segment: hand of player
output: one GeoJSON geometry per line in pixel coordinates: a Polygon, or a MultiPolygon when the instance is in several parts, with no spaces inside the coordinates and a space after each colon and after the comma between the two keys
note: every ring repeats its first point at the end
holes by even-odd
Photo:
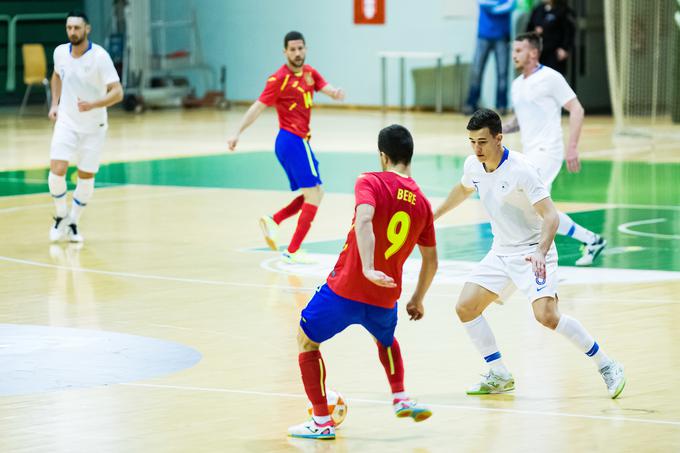
{"type": "Polygon", "coordinates": [[[532,263],[532,269],[534,274],[536,278],[541,279],[546,279],[546,259],[544,254],[540,250],[536,250],[533,254],[525,257],[525,261],[532,263]]]}
{"type": "Polygon", "coordinates": [[[81,112],[86,112],[91,110],[95,107],[90,103],[86,101],[84,101],[78,98],[77,107],[78,105],[78,110],[81,112]]]}
{"type": "Polygon", "coordinates": [[[49,119],[54,122],[57,120],[58,110],[58,106],[52,106],[49,111],[48,116],[49,119]]]}
{"type": "Polygon", "coordinates": [[[406,307],[407,312],[410,316],[409,320],[419,320],[423,318],[424,314],[424,308],[423,304],[421,300],[417,300],[411,299],[408,303],[406,307]]]}
{"type": "Polygon", "coordinates": [[[393,288],[397,286],[393,278],[387,275],[380,271],[376,270],[363,270],[364,276],[375,285],[388,288],[393,288]]]}
{"type": "Polygon", "coordinates": [[[228,140],[228,147],[230,151],[235,151],[239,138],[238,136],[234,136],[228,140]]]}
{"type": "Polygon", "coordinates": [[[565,159],[567,164],[567,168],[570,173],[577,173],[580,171],[581,167],[580,161],[578,156],[578,152],[574,149],[575,150],[568,150],[565,159]]]}
{"type": "Polygon", "coordinates": [[[337,88],[334,93],[333,98],[334,100],[343,101],[345,98],[345,93],[343,89],[341,88],[337,88]]]}

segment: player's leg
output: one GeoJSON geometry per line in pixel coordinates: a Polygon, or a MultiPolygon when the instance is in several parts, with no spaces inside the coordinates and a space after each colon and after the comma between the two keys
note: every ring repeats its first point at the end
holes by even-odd
{"type": "Polygon", "coordinates": [[[309,263],[314,261],[306,257],[300,249],[301,244],[309,231],[312,223],[315,217],[324,194],[322,187],[322,183],[318,168],[319,164],[307,140],[301,140],[303,156],[303,163],[296,165],[294,171],[295,175],[295,179],[299,186],[304,198],[296,229],[287,249],[283,255],[284,261],[291,263],[309,263]]]}
{"type": "Polygon", "coordinates": [[[313,414],[312,419],[301,424],[290,427],[288,431],[290,436],[299,437],[325,439],[335,439],[335,430],[328,410],[325,385],[326,373],[325,365],[319,348],[320,344],[342,331],[348,326],[360,319],[361,304],[340,297],[333,293],[327,285],[323,285],[317,291],[301,314],[300,327],[298,333],[298,345],[299,353],[298,360],[305,391],[312,405],[313,414]]]}
{"type": "MultiPolygon", "coordinates": [[[[563,236],[569,236],[583,243],[581,248],[582,256],[574,263],[578,266],[590,266],[607,245],[606,239],[576,223],[565,213],[558,211],[559,219],[559,223],[557,233],[563,236]]],[[[550,190],[552,184],[560,172],[562,165],[562,150],[555,152],[547,152],[543,150],[527,152],[527,157],[536,167],[542,180],[550,190]]]]}
{"type": "Polygon", "coordinates": [[[99,169],[101,154],[105,138],[105,131],[99,131],[89,134],[80,134],[80,144],[81,156],[78,166],[78,178],[76,187],[73,193],[73,197],[71,210],[68,221],[67,232],[70,242],[83,242],[83,238],[78,229],[78,224],[82,215],[83,211],[90,201],[94,193],[95,176],[99,169]]]}
{"type": "Polygon", "coordinates": [[[396,303],[392,309],[366,305],[362,324],[374,337],[378,350],[379,359],[384,369],[392,393],[393,407],[396,416],[400,418],[410,417],[417,422],[424,421],[432,415],[431,410],[424,406],[410,399],[404,388],[404,365],[400,346],[394,335],[398,318],[398,307],[396,303]]]}
{"type": "Polygon", "coordinates": [[[503,363],[502,356],[496,344],[495,337],[487,321],[483,315],[483,311],[495,300],[511,282],[506,273],[503,261],[492,252],[489,252],[468,277],[459,298],[456,308],[457,314],[473,344],[490,368],[489,372],[483,376],[482,380],[466,391],[470,394],[485,394],[506,392],[514,389],[514,379],[503,363]]]}
{"type": "Polygon", "coordinates": [[[555,331],[563,336],[594,361],[606,384],[611,398],[617,398],[625,386],[625,378],[622,365],[609,358],[602,350],[598,344],[580,322],[574,318],[559,312],[556,297],[544,297],[533,301],[532,306],[536,319],[543,325],[555,331]]]}
{"type": "Polygon", "coordinates": [[[546,257],[546,278],[542,279],[535,277],[530,263],[526,262],[522,256],[514,258],[508,263],[510,275],[514,282],[528,297],[532,304],[534,315],[538,322],[564,336],[583,352],[592,358],[605,381],[611,396],[615,399],[625,386],[625,380],[622,367],[608,357],[601,349],[598,344],[578,320],[559,312],[557,301],[558,278],[557,274],[558,266],[557,250],[553,247],[546,257]]]}
{"type": "Polygon", "coordinates": [[[48,177],[48,187],[55,204],[54,225],[50,228],[49,237],[51,241],[56,241],[60,240],[64,237],[66,230],[66,217],[68,216],[67,193],[67,186],[66,177],[69,161],[73,160],[78,143],[77,134],[73,131],[67,129],[56,123],[54,130],[50,148],[50,171],[48,177]]]}

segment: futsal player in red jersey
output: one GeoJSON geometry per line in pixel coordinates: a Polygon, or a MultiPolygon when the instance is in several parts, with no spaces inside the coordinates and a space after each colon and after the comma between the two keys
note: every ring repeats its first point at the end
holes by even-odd
{"type": "Polygon", "coordinates": [[[291,191],[301,190],[302,194],[272,216],[267,215],[260,218],[260,225],[266,241],[270,248],[278,251],[278,225],[284,220],[300,212],[295,232],[286,250],[282,255],[283,261],[290,263],[307,263],[312,262],[300,248],[301,244],[309,230],[323,196],[318,162],[310,146],[310,119],[314,93],[320,91],[336,100],[343,100],[345,95],[343,90],[333,87],[310,65],[305,64],[306,47],[303,34],[292,30],[284,37],[284,53],[288,61],[268,78],[266,86],[259,98],[248,110],[241,121],[238,131],[228,142],[229,150],[234,151],[241,133],[252,124],[268,106],[276,106],[280,129],[275,142],[275,153],[288,178],[291,191]]]}
{"type": "Polygon", "coordinates": [[[345,245],[333,270],[302,312],[298,336],[299,364],[306,393],[313,406],[312,420],[289,428],[289,436],[320,439],[335,439],[335,429],[328,411],[325,389],[325,367],[319,348],[321,344],[352,324],[360,324],[375,338],[380,360],[385,370],[392,391],[394,412],[398,417],[411,417],[418,422],[431,417],[431,410],[410,400],[404,389],[404,368],[399,344],[394,336],[397,320],[397,301],[401,294],[402,272],[404,263],[415,247],[419,246],[422,262],[418,283],[406,309],[412,320],[419,320],[424,316],[423,300],[437,269],[436,241],[431,205],[410,175],[410,165],[413,152],[413,140],[408,130],[397,124],[382,129],[377,140],[383,172],[363,173],[357,180],[355,187],[355,216],[345,245]]]}

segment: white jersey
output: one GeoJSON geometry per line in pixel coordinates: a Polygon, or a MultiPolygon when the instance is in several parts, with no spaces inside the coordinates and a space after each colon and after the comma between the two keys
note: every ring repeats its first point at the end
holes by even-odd
{"type": "Polygon", "coordinates": [[[71,130],[81,133],[92,133],[107,127],[107,113],[105,107],[92,109],[86,112],[79,112],[77,104],[79,100],[92,102],[103,98],[107,92],[107,85],[119,81],[119,78],[109,54],[99,45],[91,43],[88,49],[80,58],[74,58],[71,54],[71,44],[61,44],[54,50],[54,70],[61,80],[61,93],[57,118],[57,122],[71,130]]]}
{"type": "Polygon", "coordinates": [[[524,153],[543,151],[563,160],[564,148],[561,121],[561,111],[564,104],[577,97],[562,75],[551,68],[541,65],[536,71],[527,77],[521,75],[513,81],[511,91],[512,101],[520,129],[521,139],[524,153]]]}
{"type": "Polygon", "coordinates": [[[478,192],[480,200],[489,216],[494,238],[492,251],[502,257],[533,252],[539,241],[543,221],[534,208],[534,204],[550,196],[548,191],[540,179],[535,167],[520,153],[512,152],[505,149],[503,160],[496,170],[489,173],[474,155],[467,157],[461,182],[463,186],[474,189],[478,192]]]}

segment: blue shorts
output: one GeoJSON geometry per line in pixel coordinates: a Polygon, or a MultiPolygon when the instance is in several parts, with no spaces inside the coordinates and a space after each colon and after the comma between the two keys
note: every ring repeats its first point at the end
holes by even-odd
{"type": "Polygon", "coordinates": [[[291,191],[295,191],[301,188],[310,188],[322,184],[318,170],[319,164],[312,150],[308,141],[284,129],[280,129],[275,142],[275,152],[278,159],[285,171],[288,177],[291,191]]]}
{"type": "Polygon", "coordinates": [[[383,346],[388,347],[392,345],[398,317],[397,304],[392,308],[384,308],[355,301],[338,296],[325,283],[317,291],[301,314],[300,326],[310,340],[319,343],[326,341],[352,324],[360,324],[374,336],[383,346]]]}

